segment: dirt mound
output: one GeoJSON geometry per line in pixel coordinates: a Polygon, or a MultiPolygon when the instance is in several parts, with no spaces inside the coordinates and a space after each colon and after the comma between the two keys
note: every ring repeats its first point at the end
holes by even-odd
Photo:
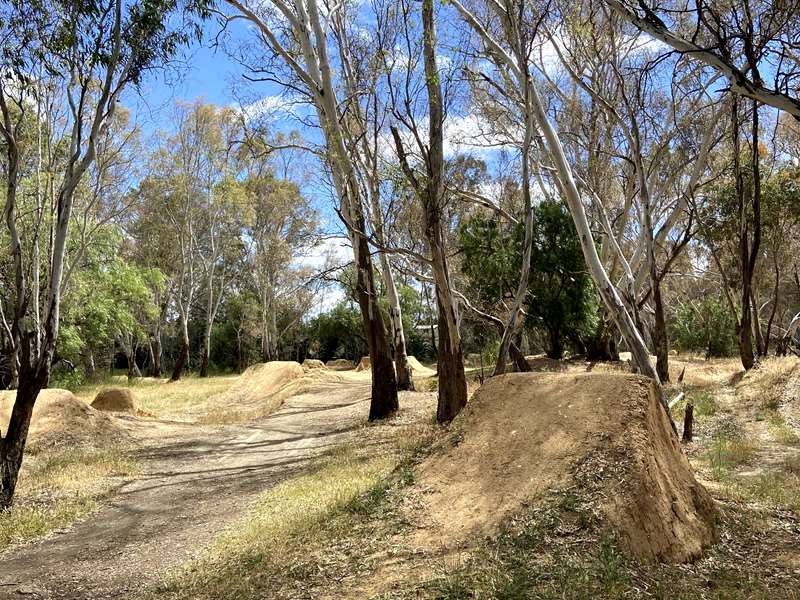
{"type": "Polygon", "coordinates": [[[413,375],[418,376],[432,376],[436,374],[436,371],[425,366],[416,359],[413,355],[409,355],[407,358],[408,363],[412,370],[413,375]]]}
{"type": "Polygon", "coordinates": [[[371,368],[371,361],[369,356],[365,356],[361,358],[361,359],[358,365],[356,366],[355,371],[360,372],[372,369],[371,368]]]}
{"type": "Polygon", "coordinates": [[[532,371],[537,372],[553,372],[566,371],[568,367],[567,363],[560,360],[547,357],[545,354],[526,356],[525,359],[532,371]]]}
{"type": "Polygon", "coordinates": [[[210,400],[216,405],[222,405],[225,409],[234,411],[256,408],[259,416],[268,414],[278,408],[282,403],[284,399],[290,396],[296,391],[297,385],[304,375],[303,367],[295,361],[272,361],[251,366],[242,373],[228,390],[210,400]]]}
{"type": "MultiPolygon", "coordinates": [[[[128,434],[119,421],[89,406],[75,397],[70,391],[61,389],[46,389],[41,392],[35,404],[28,439],[30,449],[34,444],[41,446],[81,443],[85,442],[96,444],[110,438],[122,438],[128,434]]],[[[0,396],[0,430],[5,432],[16,395],[16,391],[1,391],[0,396]]]]}
{"type": "Polygon", "coordinates": [[[346,370],[353,369],[354,367],[353,363],[346,359],[333,359],[326,363],[327,368],[331,369],[340,370],[346,370]]]}
{"type": "Polygon", "coordinates": [[[94,409],[107,412],[121,412],[134,415],[152,417],[154,415],[140,406],[132,390],[125,388],[109,388],[99,392],[90,406],[94,409]]]}
{"type": "Polygon", "coordinates": [[[645,560],[687,561],[698,557],[716,538],[716,514],[711,496],[697,482],[647,378],[627,374],[515,373],[489,379],[478,391],[454,425],[463,429],[463,442],[425,462],[418,482],[428,493],[425,511],[431,523],[418,535],[420,546],[441,545],[440,539],[457,545],[472,536],[493,534],[504,517],[545,499],[555,491],[565,490],[592,501],[604,528],[613,531],[633,555],[645,560]]]}
{"type": "Polygon", "coordinates": [[[308,358],[303,361],[302,365],[304,370],[319,369],[325,369],[326,367],[325,363],[320,360],[316,359],[308,359],[308,358]]]}

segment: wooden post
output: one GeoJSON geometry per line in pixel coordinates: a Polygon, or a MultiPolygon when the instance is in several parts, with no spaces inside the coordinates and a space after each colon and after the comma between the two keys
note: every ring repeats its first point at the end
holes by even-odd
{"type": "Polygon", "coordinates": [[[682,441],[685,443],[687,442],[691,442],[693,438],[693,403],[689,400],[686,405],[685,410],[682,441]]]}

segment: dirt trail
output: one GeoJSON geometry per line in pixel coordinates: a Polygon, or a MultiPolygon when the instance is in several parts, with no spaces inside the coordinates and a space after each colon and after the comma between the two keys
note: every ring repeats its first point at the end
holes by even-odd
{"type": "Polygon", "coordinates": [[[161,421],[150,425],[145,449],[141,451],[146,474],[120,487],[106,506],[66,532],[0,554],[0,598],[33,598],[96,599],[123,598],[147,587],[172,567],[178,566],[213,539],[225,526],[247,509],[252,499],[269,487],[310,466],[314,458],[341,441],[367,419],[370,386],[368,376],[350,376],[341,381],[315,382],[301,394],[287,399],[278,411],[256,422],[244,425],[212,427],[161,421]]]}

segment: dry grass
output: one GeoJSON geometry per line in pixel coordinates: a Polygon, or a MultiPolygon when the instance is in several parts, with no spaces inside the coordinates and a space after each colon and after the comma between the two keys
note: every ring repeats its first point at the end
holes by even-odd
{"type": "Polygon", "coordinates": [[[227,390],[237,379],[237,375],[213,376],[205,378],[189,375],[176,382],[151,378],[140,378],[129,381],[125,378],[115,377],[102,382],[81,387],[75,395],[87,403],[91,404],[98,392],[109,387],[127,387],[132,389],[137,399],[143,408],[164,419],[185,420],[196,420],[196,409],[206,403],[208,399],[227,390]]]}
{"type": "Polygon", "coordinates": [[[783,467],[786,472],[792,474],[796,475],[800,475],[800,453],[798,454],[790,455],[785,458],[783,467]]]}
{"type": "MultiPolygon", "coordinates": [[[[317,471],[283,483],[263,496],[248,517],[238,522],[197,560],[173,576],[152,596],[175,598],[368,598],[371,594],[355,582],[386,577],[396,583],[383,598],[614,598],[647,597],[739,599],[764,598],[797,598],[797,575],[776,568],[776,556],[792,545],[790,523],[779,515],[800,511],[800,454],[793,453],[776,465],[761,465],[763,449],[759,444],[790,444],[791,427],[771,413],[792,368],[783,361],[765,361],[761,368],[738,381],[739,359],[687,361],[687,390],[702,428],[692,451],[695,463],[725,484],[714,488],[723,517],[721,540],[706,557],[689,566],[639,565],[621,552],[614,539],[582,529],[579,535],[571,535],[575,508],[564,497],[539,510],[528,510],[507,522],[499,539],[481,539],[468,552],[445,556],[421,556],[426,572],[421,583],[406,575],[399,539],[408,524],[398,506],[416,501],[401,484],[414,480],[406,460],[422,447],[435,448],[446,437],[429,419],[401,429],[379,450],[364,441],[373,427],[357,435],[363,446],[345,445],[329,456],[317,471]],[[751,427],[756,415],[768,419],[760,438],[751,427]]],[[[435,377],[424,381],[434,389],[435,377]]],[[[592,523],[590,515],[579,523],[592,523]]]]}
{"type": "Polygon", "coordinates": [[[785,445],[792,445],[800,443],[800,436],[791,428],[782,414],[776,410],[770,410],[767,415],[767,426],[769,432],[776,442],[785,445]]]}
{"type": "Polygon", "coordinates": [[[743,481],[739,487],[739,493],[746,499],[755,499],[770,508],[774,508],[796,512],[800,512],[800,475],[788,473],[772,471],[760,475],[753,479],[743,481]]]}
{"type": "Polygon", "coordinates": [[[798,363],[796,357],[791,356],[787,357],[772,357],[762,360],[756,368],[749,372],[736,384],[735,389],[737,400],[747,406],[756,410],[775,410],[779,408],[782,400],[786,384],[792,372],[796,368],[798,363]]]}
{"type": "Polygon", "coordinates": [[[337,450],[317,471],[282,483],[262,495],[248,515],[240,520],[210,546],[201,557],[173,576],[156,594],[181,599],[224,598],[261,598],[270,588],[270,579],[292,568],[298,557],[319,543],[325,533],[325,521],[348,510],[362,513],[382,497],[390,475],[399,463],[399,457],[386,454],[370,459],[358,458],[352,446],[337,450]]]}
{"type": "Polygon", "coordinates": [[[120,448],[78,448],[50,451],[27,457],[23,465],[14,505],[10,510],[0,513],[0,549],[16,543],[40,537],[70,525],[94,510],[98,499],[106,494],[124,478],[134,476],[140,472],[140,465],[120,448]]]}
{"type": "MultiPolygon", "coordinates": [[[[323,576],[322,567],[310,569],[320,561],[334,564],[325,566],[349,574],[351,565],[342,553],[329,550],[329,546],[354,535],[359,523],[375,520],[382,522],[375,513],[383,510],[388,494],[413,482],[412,462],[435,446],[442,430],[428,420],[416,416],[411,422],[388,429],[382,426],[365,426],[357,442],[347,442],[334,448],[312,472],[283,482],[262,495],[245,517],[237,521],[198,557],[170,576],[156,590],[147,594],[146,598],[190,599],[292,597],[318,597],[309,590],[313,579],[323,576]]],[[[370,545],[375,540],[362,540],[370,545]]]]}

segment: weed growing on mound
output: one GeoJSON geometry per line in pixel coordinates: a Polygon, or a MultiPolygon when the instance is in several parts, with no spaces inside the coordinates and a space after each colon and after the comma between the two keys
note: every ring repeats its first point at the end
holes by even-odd
{"type": "Polygon", "coordinates": [[[16,543],[41,537],[59,529],[69,526],[95,509],[97,499],[107,491],[110,478],[134,476],[140,472],[140,465],[118,448],[78,448],[52,452],[44,452],[28,457],[24,463],[17,493],[16,503],[10,510],[0,513],[0,549],[16,543]]]}
{"type": "Polygon", "coordinates": [[[788,445],[800,443],[800,438],[787,423],[783,415],[778,410],[770,410],[767,416],[768,429],[773,438],[779,443],[788,445]]]}
{"type": "Polygon", "coordinates": [[[441,572],[408,597],[435,598],[445,600],[468,598],[518,599],[531,598],[612,598],[623,597],[632,580],[631,561],[620,549],[616,539],[599,531],[597,517],[588,506],[582,506],[570,492],[560,492],[535,509],[511,518],[504,523],[498,538],[479,547],[467,560],[449,573],[441,572]]]}

